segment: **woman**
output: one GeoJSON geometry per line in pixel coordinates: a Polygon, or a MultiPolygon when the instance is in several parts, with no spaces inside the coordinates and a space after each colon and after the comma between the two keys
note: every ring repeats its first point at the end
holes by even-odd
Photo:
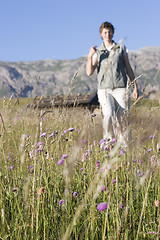
{"type": "MultiPolygon", "coordinates": [[[[91,76],[97,67],[98,88],[98,92],[97,92],[100,105],[101,105],[103,115],[103,119],[104,139],[111,140],[119,135],[120,141],[124,141],[123,127],[124,115],[124,110],[127,110],[126,96],[127,78],[127,74],[131,82],[135,79],[133,71],[129,62],[128,56],[126,48],[123,44],[119,43],[117,44],[112,40],[114,32],[114,28],[112,24],[108,22],[104,22],[100,27],[100,34],[103,40],[102,44],[98,48],[94,47],[91,47],[88,56],[86,67],[86,72],[88,76],[91,76]]],[[[138,91],[136,81],[134,81],[134,86],[133,97],[135,101],[138,97],[138,91]]]]}

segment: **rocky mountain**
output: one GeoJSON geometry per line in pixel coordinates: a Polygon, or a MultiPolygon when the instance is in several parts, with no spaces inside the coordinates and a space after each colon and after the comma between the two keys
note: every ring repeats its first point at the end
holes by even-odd
{"type": "MultiPolygon", "coordinates": [[[[7,97],[7,98],[11,96],[16,97],[19,93],[23,97],[48,96],[53,96],[57,94],[82,93],[88,92],[92,92],[96,91],[97,83],[96,77],[96,73],[90,77],[87,76],[85,70],[87,57],[85,56],[80,58],[72,60],[54,60],[50,59],[46,60],[29,62],[8,62],[0,61],[0,97],[7,97]]],[[[160,91],[160,47],[146,47],[141,49],[133,51],[129,51],[129,58],[134,71],[136,76],[142,75],[138,82],[139,89],[143,89],[146,83],[148,83],[147,87],[149,92],[153,90],[160,91]]]]}

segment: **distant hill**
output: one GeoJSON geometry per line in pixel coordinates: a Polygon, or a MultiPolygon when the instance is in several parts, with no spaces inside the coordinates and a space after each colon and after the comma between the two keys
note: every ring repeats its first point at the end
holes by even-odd
{"type": "MultiPolygon", "coordinates": [[[[54,60],[50,59],[46,60],[29,62],[8,62],[0,61],[0,97],[8,97],[12,96],[15,97],[23,90],[21,97],[49,96],[53,96],[57,94],[68,94],[69,92],[76,93],[95,92],[97,87],[96,72],[92,77],[87,77],[85,67],[86,69],[86,63],[87,57],[85,56],[80,58],[72,60],[54,60]],[[73,76],[77,73],[77,74],[73,80],[73,76]]],[[[134,71],[136,76],[143,75],[138,81],[138,86],[141,91],[144,87],[147,82],[148,83],[147,87],[149,91],[153,90],[160,91],[160,47],[146,47],[138,50],[129,51],[129,58],[134,71]]]]}

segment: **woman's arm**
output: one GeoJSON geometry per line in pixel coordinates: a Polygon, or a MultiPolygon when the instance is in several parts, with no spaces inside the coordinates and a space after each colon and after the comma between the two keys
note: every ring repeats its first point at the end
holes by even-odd
{"type": "Polygon", "coordinates": [[[97,58],[94,54],[96,53],[96,51],[95,47],[91,47],[91,48],[88,55],[86,67],[86,72],[88,76],[91,76],[94,72],[96,68],[97,64],[97,58]]]}
{"type": "MultiPolygon", "coordinates": [[[[134,72],[133,71],[128,58],[128,54],[125,54],[124,57],[124,62],[127,74],[129,77],[132,82],[135,78],[134,72]]],[[[138,96],[138,90],[137,85],[135,80],[134,83],[134,87],[133,96],[134,100],[137,100],[138,96]]]]}

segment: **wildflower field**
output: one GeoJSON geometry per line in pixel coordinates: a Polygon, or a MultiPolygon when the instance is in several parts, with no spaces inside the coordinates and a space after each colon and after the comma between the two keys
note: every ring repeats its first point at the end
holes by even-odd
{"type": "Polygon", "coordinates": [[[102,119],[101,114],[93,114],[88,109],[78,108],[45,109],[41,110],[28,108],[25,106],[31,99],[21,99],[18,105],[14,99],[0,101],[1,108],[0,119],[0,149],[1,153],[0,160],[0,239],[13,240],[28,239],[41,240],[39,239],[74,240],[125,239],[129,240],[154,239],[160,239],[160,162],[160,107],[158,102],[149,100],[143,100],[131,108],[130,117],[130,127],[132,131],[132,140],[128,147],[123,148],[119,143],[117,138],[108,143],[102,138],[102,119]]]}

